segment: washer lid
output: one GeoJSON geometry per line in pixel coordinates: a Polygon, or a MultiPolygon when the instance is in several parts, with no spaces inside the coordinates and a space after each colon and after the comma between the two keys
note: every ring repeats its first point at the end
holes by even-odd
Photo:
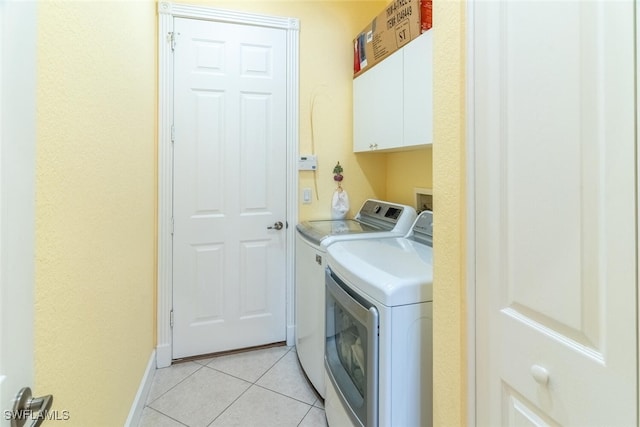
{"type": "Polygon", "coordinates": [[[432,259],[432,248],[419,242],[403,238],[390,238],[384,239],[353,240],[337,242],[328,247],[327,265],[340,277],[367,297],[373,298],[387,306],[395,306],[432,301],[433,264],[432,259]]]}
{"type": "Polygon", "coordinates": [[[391,203],[373,199],[367,199],[354,219],[336,220],[313,220],[303,222],[297,225],[297,230],[308,240],[318,245],[322,242],[322,246],[327,246],[335,241],[358,238],[363,238],[363,233],[387,233],[385,235],[379,234],[375,236],[373,234],[368,237],[403,237],[409,232],[416,217],[415,209],[409,206],[391,203]]]}
{"type": "Polygon", "coordinates": [[[382,230],[355,220],[313,220],[302,222],[296,226],[297,230],[306,238],[317,244],[318,244],[324,239],[330,236],[365,233],[370,232],[377,232],[382,230]]]}

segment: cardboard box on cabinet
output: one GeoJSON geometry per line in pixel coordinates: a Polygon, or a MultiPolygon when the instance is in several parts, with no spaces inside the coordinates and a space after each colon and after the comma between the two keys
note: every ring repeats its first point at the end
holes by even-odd
{"type": "Polygon", "coordinates": [[[354,57],[354,78],[363,73],[432,27],[432,0],[394,0],[361,31],[353,41],[354,57]]]}

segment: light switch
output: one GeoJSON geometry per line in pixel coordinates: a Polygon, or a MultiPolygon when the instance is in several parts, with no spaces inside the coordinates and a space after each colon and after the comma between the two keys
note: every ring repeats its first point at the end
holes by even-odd
{"type": "Polygon", "coordinates": [[[304,188],[303,191],[303,204],[311,204],[312,192],[313,191],[309,188],[304,188]]]}

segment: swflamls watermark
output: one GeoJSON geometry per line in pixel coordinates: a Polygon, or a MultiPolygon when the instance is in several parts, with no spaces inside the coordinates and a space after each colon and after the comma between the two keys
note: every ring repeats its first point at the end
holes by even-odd
{"type": "Polygon", "coordinates": [[[16,411],[10,410],[4,410],[4,420],[31,420],[33,421],[38,420],[65,421],[70,419],[70,411],[66,410],[46,410],[42,411],[20,410],[16,411]]]}

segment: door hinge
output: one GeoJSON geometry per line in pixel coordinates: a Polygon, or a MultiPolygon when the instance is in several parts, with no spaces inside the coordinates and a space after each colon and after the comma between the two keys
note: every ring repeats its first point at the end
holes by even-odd
{"type": "Polygon", "coordinates": [[[174,326],[174,312],[172,309],[170,312],[170,327],[173,328],[174,326]]]}
{"type": "Polygon", "coordinates": [[[168,32],[168,41],[170,42],[172,51],[175,51],[175,47],[176,43],[175,38],[175,33],[173,32],[168,32]]]}
{"type": "Polygon", "coordinates": [[[171,143],[174,143],[175,139],[175,127],[172,123],[171,130],[171,143]]]}
{"type": "Polygon", "coordinates": [[[175,224],[173,216],[171,219],[171,225],[170,223],[171,231],[170,229],[171,235],[174,235],[174,228],[175,224]]]}

